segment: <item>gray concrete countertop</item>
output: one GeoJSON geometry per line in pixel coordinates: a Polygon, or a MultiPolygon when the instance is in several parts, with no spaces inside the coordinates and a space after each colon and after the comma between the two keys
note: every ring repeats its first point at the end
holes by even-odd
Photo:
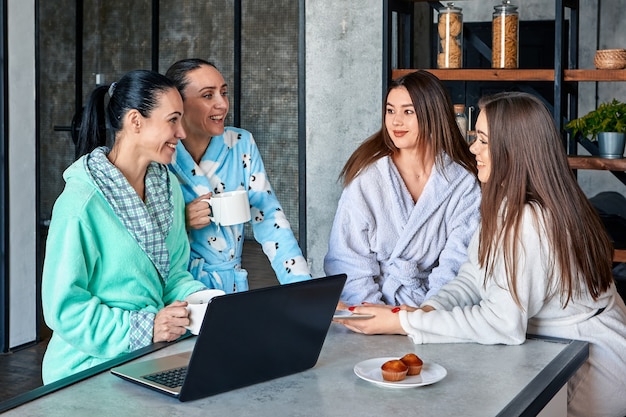
{"type": "MultiPolygon", "coordinates": [[[[121,417],[142,415],[159,416],[272,416],[424,415],[479,417],[505,415],[536,415],[564,385],[588,356],[588,346],[585,342],[536,339],[530,339],[520,346],[457,344],[414,345],[407,336],[366,336],[352,333],[338,324],[332,324],[317,364],[308,371],[190,402],[183,402],[121,379],[105,371],[31,400],[6,412],[5,416],[79,417],[102,415],[121,417]],[[353,371],[354,365],[364,360],[379,357],[399,357],[413,351],[427,363],[434,362],[447,369],[445,379],[431,385],[405,389],[384,388],[359,378],[353,371]]],[[[135,360],[166,355],[192,349],[195,338],[189,338],[135,360]]],[[[250,346],[250,358],[254,358],[254,347],[250,346]]]]}

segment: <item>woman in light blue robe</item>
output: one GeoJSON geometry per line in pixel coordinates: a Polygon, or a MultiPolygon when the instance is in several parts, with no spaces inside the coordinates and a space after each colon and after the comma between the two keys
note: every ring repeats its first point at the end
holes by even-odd
{"type": "Polygon", "coordinates": [[[250,204],[252,230],[255,238],[261,245],[276,274],[278,281],[282,284],[310,279],[311,275],[306,261],[279,202],[270,184],[258,149],[252,135],[246,130],[223,126],[229,107],[227,92],[228,88],[220,72],[209,62],[199,59],[186,59],[173,64],[166,74],[177,86],[183,98],[184,106],[183,123],[187,136],[178,146],[170,168],[176,175],[181,185],[186,205],[187,220],[191,249],[190,270],[195,277],[210,288],[221,289],[228,293],[248,290],[247,271],[241,268],[242,251],[244,240],[244,224],[229,226],[218,225],[210,220],[211,209],[205,200],[212,194],[243,189],[247,191],[250,204]]]}

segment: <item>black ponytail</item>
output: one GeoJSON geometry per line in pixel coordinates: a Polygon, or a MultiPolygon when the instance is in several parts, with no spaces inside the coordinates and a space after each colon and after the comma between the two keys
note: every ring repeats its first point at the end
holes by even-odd
{"type": "Polygon", "coordinates": [[[98,86],[90,95],[88,101],[82,111],[82,119],[78,135],[75,152],[75,158],[77,159],[81,156],[90,152],[94,149],[100,146],[104,146],[106,142],[106,128],[104,106],[104,99],[109,87],[107,86],[98,86]]]}

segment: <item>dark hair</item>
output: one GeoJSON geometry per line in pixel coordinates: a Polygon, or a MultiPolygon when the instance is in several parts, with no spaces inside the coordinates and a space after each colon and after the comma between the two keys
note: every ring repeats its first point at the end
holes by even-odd
{"type": "Polygon", "coordinates": [[[185,100],[184,91],[188,84],[187,74],[190,72],[203,66],[209,66],[218,69],[213,63],[200,58],[190,58],[177,61],[168,69],[165,75],[168,78],[175,84],[183,100],[185,100]]]}
{"type": "Polygon", "coordinates": [[[76,159],[100,146],[106,146],[107,130],[109,130],[113,137],[123,128],[123,117],[130,109],[136,109],[143,117],[149,117],[153,109],[157,107],[159,96],[170,89],[176,88],[173,82],[165,76],[154,71],[146,70],[134,70],[125,74],[119,81],[108,86],[97,86],[90,95],[82,113],[82,119],[77,141],[75,155],[76,159]],[[105,99],[108,92],[110,97],[105,108],[105,99]]]}
{"type": "Polygon", "coordinates": [[[426,71],[419,70],[393,80],[388,88],[382,108],[382,125],[381,129],[362,143],[354,152],[348,160],[340,174],[343,179],[344,186],[349,184],[362,170],[382,157],[390,155],[398,151],[388,133],[385,124],[387,97],[392,90],[401,87],[406,88],[410,96],[418,122],[418,141],[425,150],[427,141],[435,157],[436,163],[442,164],[442,152],[447,153],[451,159],[462,166],[468,171],[476,175],[477,171],[475,160],[461,134],[454,117],[453,108],[449,94],[445,87],[437,77],[426,71]]]}
{"type": "Polygon", "coordinates": [[[517,244],[522,233],[520,228],[523,211],[530,205],[537,217],[543,219],[547,241],[552,255],[552,266],[557,268],[552,278],[558,281],[559,294],[564,306],[582,292],[587,292],[595,299],[609,288],[613,280],[612,271],[612,244],[597,213],[580,188],[569,165],[561,137],[547,108],[538,98],[526,93],[506,92],[482,98],[479,102],[480,111],[486,115],[489,139],[488,144],[491,160],[491,170],[489,179],[482,187],[480,243],[479,248],[479,261],[488,273],[493,272],[498,252],[502,251],[510,290],[517,304],[517,252],[525,250],[517,244]]]}

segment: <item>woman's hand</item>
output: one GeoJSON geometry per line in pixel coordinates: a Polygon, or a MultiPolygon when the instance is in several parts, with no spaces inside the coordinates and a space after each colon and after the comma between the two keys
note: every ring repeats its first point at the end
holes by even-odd
{"type": "Polygon", "coordinates": [[[207,194],[202,195],[193,200],[188,204],[187,204],[185,209],[187,229],[200,229],[210,224],[211,222],[210,216],[212,212],[210,206],[206,201],[201,201],[208,199],[212,196],[212,192],[207,194]]]}
{"type": "Polygon", "coordinates": [[[166,306],[157,313],[154,320],[153,337],[153,342],[171,341],[175,340],[186,333],[186,328],[190,323],[188,310],[186,309],[187,303],[186,301],[176,301],[171,304],[166,306]]]}
{"type": "Polygon", "coordinates": [[[401,310],[409,312],[420,310],[427,312],[435,310],[434,307],[427,305],[421,308],[406,305],[394,306],[379,304],[363,303],[362,306],[352,306],[347,308],[355,314],[370,314],[375,316],[370,319],[335,319],[332,321],[342,324],[349,329],[355,332],[365,334],[407,334],[401,326],[399,317],[397,313],[401,310]]]}
{"type": "Polygon", "coordinates": [[[365,334],[406,334],[400,324],[400,320],[397,313],[401,308],[387,305],[365,303],[361,306],[353,306],[348,309],[355,314],[366,314],[375,316],[369,319],[335,319],[334,321],[343,325],[354,332],[365,334]]]}

